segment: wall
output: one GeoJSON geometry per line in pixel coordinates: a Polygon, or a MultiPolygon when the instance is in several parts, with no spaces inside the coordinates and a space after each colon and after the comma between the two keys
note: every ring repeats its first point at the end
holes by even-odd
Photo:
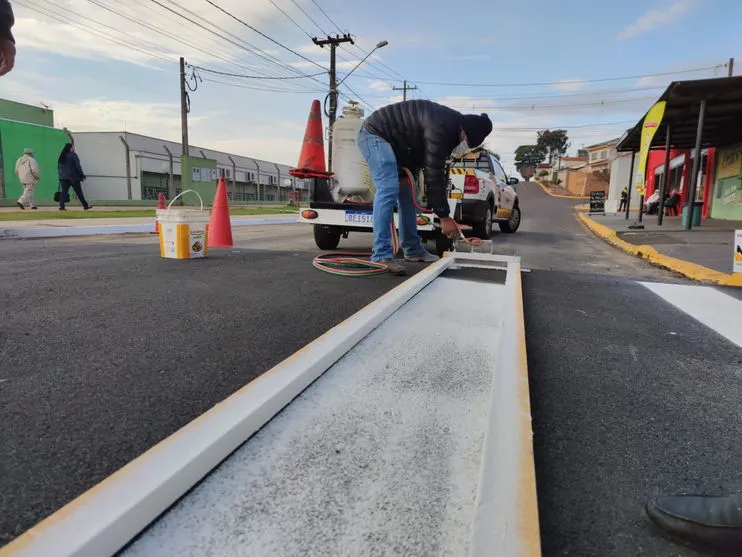
{"type": "Polygon", "coordinates": [[[742,221],[742,145],[737,145],[732,147],[718,150],[715,177],[716,179],[712,194],[710,216],[713,218],[742,221]]]}
{"type": "Polygon", "coordinates": [[[48,127],[54,127],[53,111],[42,107],[38,107],[6,100],[0,99],[0,119],[5,119],[19,122],[35,124],[48,127]]]}
{"type": "Polygon", "coordinates": [[[64,131],[48,127],[5,120],[0,120],[0,150],[2,170],[0,178],[4,179],[4,188],[0,188],[0,195],[3,191],[6,199],[17,199],[21,195],[22,187],[15,173],[15,164],[25,148],[31,148],[40,166],[40,178],[35,195],[37,202],[52,201],[59,184],[58,180],[57,161],[59,154],[68,138],[64,131]]]}
{"type": "Polygon", "coordinates": [[[571,193],[578,196],[585,196],[589,195],[591,191],[599,191],[608,192],[609,188],[609,184],[595,176],[591,172],[581,171],[568,171],[565,185],[567,190],[571,193]]]}
{"type": "MultiPolygon", "coordinates": [[[[173,180],[176,191],[181,189],[181,144],[127,132],[81,132],[74,134],[77,150],[89,178],[85,185],[86,195],[92,200],[127,200],[125,149],[119,137],[124,137],[130,147],[131,181],[132,199],[137,200],[142,198],[143,190],[147,199],[156,199],[160,190],[169,198],[167,191],[170,164],[167,149],[173,154],[173,180]]],[[[285,199],[289,188],[282,182],[290,177],[296,189],[308,191],[308,181],[291,178],[288,173],[290,167],[286,165],[276,165],[271,162],[191,146],[190,155],[193,160],[203,160],[202,150],[209,160],[215,161],[218,175],[227,178],[229,198],[236,201],[254,200],[257,196],[264,200],[266,195],[273,195],[277,199],[285,199]],[[258,191],[258,166],[261,186],[258,191]],[[280,176],[280,188],[275,186],[280,176]]]]}
{"type": "MultiPolygon", "coordinates": [[[[76,151],[87,179],[83,184],[84,193],[88,200],[127,200],[126,161],[125,148],[117,134],[74,133],[76,151]]],[[[138,173],[134,172],[135,165],[132,163],[132,198],[140,199],[141,186],[138,173]]]]}

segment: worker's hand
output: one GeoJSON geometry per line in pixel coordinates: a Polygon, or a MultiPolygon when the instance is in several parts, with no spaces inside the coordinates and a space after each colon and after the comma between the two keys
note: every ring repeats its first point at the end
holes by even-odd
{"type": "Polygon", "coordinates": [[[0,39],[0,77],[10,72],[14,67],[16,51],[15,45],[10,39],[0,39]]]}
{"type": "Polygon", "coordinates": [[[450,239],[454,239],[460,236],[459,228],[456,223],[453,219],[449,217],[445,217],[440,219],[441,232],[450,239]]]}

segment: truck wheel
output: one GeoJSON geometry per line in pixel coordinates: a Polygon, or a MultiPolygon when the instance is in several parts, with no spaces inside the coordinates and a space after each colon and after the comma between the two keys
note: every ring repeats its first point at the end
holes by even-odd
{"type": "Polygon", "coordinates": [[[484,219],[481,221],[476,223],[472,226],[474,235],[481,239],[489,240],[492,235],[493,223],[493,215],[492,206],[488,204],[485,212],[484,219]]]}
{"type": "Polygon", "coordinates": [[[515,205],[512,210],[508,221],[499,223],[499,227],[502,232],[509,233],[514,233],[518,230],[521,220],[521,212],[519,206],[515,205]]]}
{"type": "Polygon", "coordinates": [[[446,251],[450,251],[453,245],[453,241],[445,236],[440,232],[436,237],[435,241],[436,247],[436,254],[441,258],[446,251]]]}
{"type": "Polygon", "coordinates": [[[342,232],[336,227],[321,225],[314,225],[313,227],[315,243],[320,250],[332,250],[337,248],[339,244],[342,232]]]}

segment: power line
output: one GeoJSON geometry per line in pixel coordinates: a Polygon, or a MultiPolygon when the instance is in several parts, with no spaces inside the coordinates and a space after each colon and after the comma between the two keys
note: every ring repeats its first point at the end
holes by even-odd
{"type": "Polygon", "coordinates": [[[555,130],[556,129],[579,129],[603,126],[615,126],[637,122],[634,120],[622,120],[624,121],[608,122],[600,122],[584,124],[579,124],[564,126],[559,126],[553,125],[537,127],[513,127],[501,128],[497,126],[504,125],[495,123],[493,126],[493,131],[539,131],[547,129],[555,130]]]}
{"type": "MultiPolygon", "coordinates": [[[[239,48],[266,60],[272,64],[278,65],[295,73],[302,73],[295,69],[281,62],[277,62],[253,48],[248,47],[225,36],[215,31],[171,8],[163,4],[158,0],[149,0],[152,2],[181,18],[190,22],[200,28],[238,47],[239,48]]],[[[192,13],[185,8],[181,8],[185,11],[192,13]]]]}
{"type": "Polygon", "coordinates": [[[271,64],[279,66],[284,69],[297,74],[301,73],[300,71],[277,58],[269,54],[256,46],[233,34],[227,31],[223,32],[235,40],[231,40],[219,32],[207,27],[196,21],[181,14],[178,10],[184,11],[194,17],[203,21],[213,27],[217,27],[221,31],[222,29],[210,21],[188,9],[179,5],[175,0],[164,0],[175,7],[176,9],[165,6],[157,0],[149,0],[172,13],[192,23],[214,35],[240,48],[249,52],[271,64]]]}
{"type": "Polygon", "coordinates": [[[318,76],[325,75],[325,72],[320,72],[313,74],[307,74],[292,76],[279,76],[275,77],[269,76],[258,76],[241,74],[219,71],[199,66],[188,65],[193,68],[205,72],[225,76],[236,77],[249,79],[272,80],[289,80],[309,78],[318,76]]]}
{"type": "Polygon", "coordinates": [[[481,84],[441,82],[433,82],[416,80],[415,83],[431,85],[467,87],[521,87],[536,86],[561,85],[591,83],[614,81],[671,75],[689,73],[722,68],[726,64],[717,64],[717,65],[691,69],[629,76],[593,79],[581,80],[571,80],[547,82],[527,83],[513,83],[481,84]]]}
{"type": "MultiPolygon", "coordinates": [[[[179,43],[194,49],[199,52],[229,64],[252,70],[257,70],[258,68],[235,62],[231,59],[229,55],[222,52],[215,53],[191,42],[184,39],[175,34],[150,24],[140,18],[139,19],[118,11],[96,0],[87,0],[91,3],[124,19],[150,30],[163,35],[179,43]]],[[[149,8],[149,4],[144,6],[149,8]]]]}
{"type": "Polygon", "coordinates": [[[78,17],[91,21],[97,25],[111,29],[116,32],[121,33],[118,30],[102,23],[67,9],[63,14],[49,10],[49,6],[40,7],[31,3],[27,3],[22,0],[17,0],[16,3],[31,10],[56,20],[67,24],[119,45],[139,52],[153,58],[157,58],[170,63],[173,60],[161,54],[141,47],[130,42],[125,41],[67,17],[67,13],[78,17]]]}
{"type": "Polygon", "coordinates": [[[312,2],[320,11],[331,24],[335,26],[339,33],[343,34],[343,31],[330,17],[325,11],[317,2],[316,0],[311,0],[312,2]]]}
{"type": "Polygon", "coordinates": [[[326,71],[327,69],[320,64],[299,53],[255,28],[230,12],[224,9],[211,0],[204,0],[209,4],[223,13],[235,20],[278,46],[311,63],[326,71]]]}
{"type": "Polygon", "coordinates": [[[285,11],[273,0],[269,0],[272,5],[274,6],[287,18],[309,38],[312,39],[313,36],[303,27],[299,24],[285,11]]]}
{"type": "Polygon", "coordinates": [[[321,31],[323,35],[329,35],[324,30],[299,3],[295,0],[289,0],[320,30],[321,31]]]}
{"type": "Polygon", "coordinates": [[[207,77],[202,79],[205,82],[243,89],[265,92],[282,93],[309,94],[314,95],[324,93],[324,90],[296,89],[274,88],[260,87],[248,85],[240,83],[228,82],[212,79],[207,77]]]}
{"type": "Polygon", "coordinates": [[[494,106],[486,106],[473,104],[466,106],[459,106],[445,105],[457,110],[464,109],[473,109],[491,111],[520,111],[524,112],[529,111],[568,108],[575,108],[603,106],[655,100],[655,97],[644,97],[610,101],[604,101],[596,103],[572,104],[550,105],[536,106],[538,105],[524,106],[506,106],[502,107],[494,106]]]}

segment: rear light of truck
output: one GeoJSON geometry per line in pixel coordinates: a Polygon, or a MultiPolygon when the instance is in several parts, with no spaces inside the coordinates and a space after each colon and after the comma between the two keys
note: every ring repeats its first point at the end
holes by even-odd
{"type": "Polygon", "coordinates": [[[478,178],[474,175],[466,175],[464,181],[464,194],[479,194],[479,182],[478,178]]]}
{"type": "Polygon", "coordinates": [[[305,219],[315,219],[318,217],[318,213],[316,211],[310,210],[303,210],[301,214],[301,216],[305,219]]]}

